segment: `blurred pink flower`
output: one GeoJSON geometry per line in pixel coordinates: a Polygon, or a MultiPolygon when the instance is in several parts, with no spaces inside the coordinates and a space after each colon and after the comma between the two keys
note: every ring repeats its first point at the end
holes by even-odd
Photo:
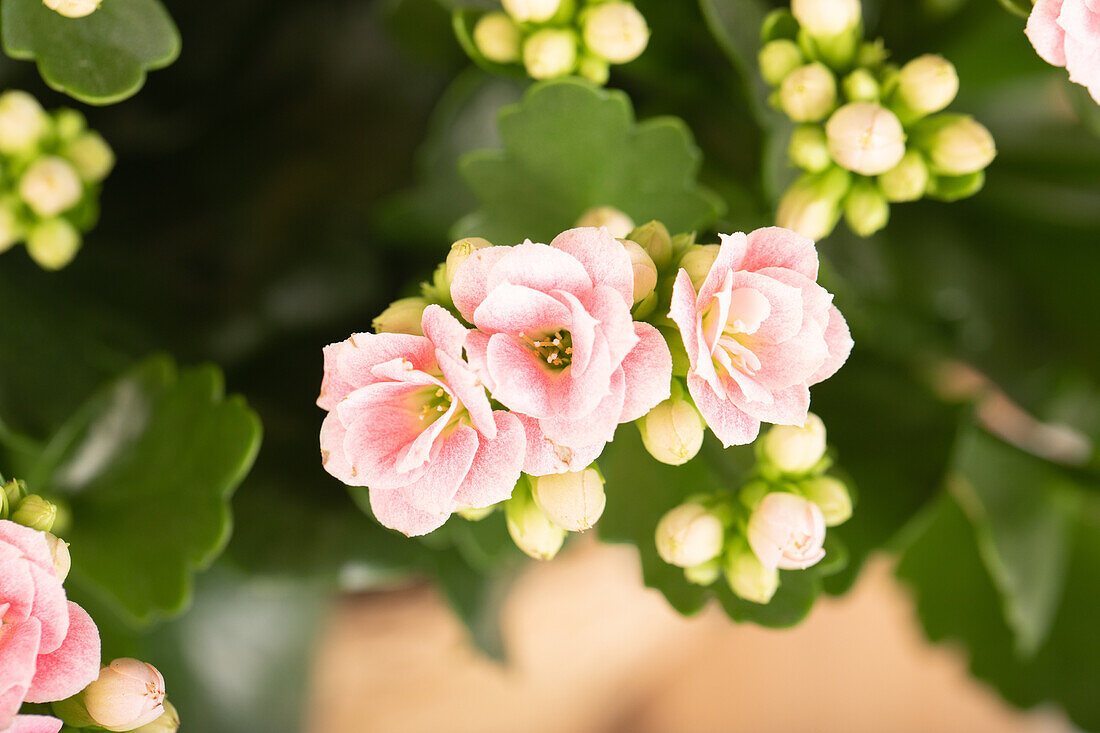
{"type": "Polygon", "coordinates": [[[0,730],[4,733],[56,733],[61,727],[60,721],[47,716],[16,716],[23,702],[42,703],[65,699],[85,688],[98,675],[100,659],[100,637],[94,622],[79,605],[67,601],[61,580],[57,577],[45,533],[5,520],[0,520],[0,730]]]}
{"type": "Polygon", "coordinates": [[[819,562],[826,555],[823,547],[826,531],[825,519],[820,507],[800,496],[784,492],[774,492],[766,495],[750,517],[747,528],[747,537],[751,548],[763,566],[769,570],[782,569],[805,569],[819,562]]]}
{"type": "Polygon", "coordinates": [[[466,344],[469,358],[495,399],[520,415],[528,435],[524,471],[534,476],[583,470],[613,437],[617,424],[637,419],[670,395],[671,355],[662,335],[651,325],[631,319],[635,278],[629,253],[605,228],[581,227],[561,233],[549,245],[527,242],[511,247],[491,247],[475,251],[457,271],[451,287],[452,298],[462,316],[477,327],[466,344]]]}
{"type": "Polygon", "coordinates": [[[1066,67],[1070,80],[1087,88],[1094,100],[1100,105],[1100,0],[1036,0],[1028,20],[1025,33],[1041,58],[1054,66],[1066,67]]]}
{"type": "Polygon", "coordinates": [[[723,235],[719,250],[697,294],[687,271],[681,269],[675,282],[670,313],[678,327],[691,364],[686,383],[699,411],[718,438],[727,446],[752,442],[758,434],[761,422],[801,426],[805,422],[810,402],[809,386],[830,377],[845,361],[853,345],[846,322],[832,302],[832,296],[816,283],[818,263],[814,242],[792,231],[772,226],[746,234],[723,235]]]}
{"type": "Polygon", "coordinates": [[[348,485],[368,487],[372,511],[382,524],[411,536],[429,533],[446,522],[452,511],[466,507],[485,507],[507,499],[519,477],[526,443],[522,425],[516,417],[504,411],[493,411],[484,388],[462,355],[468,332],[453,316],[434,304],[425,309],[422,320],[423,336],[389,333],[356,335],[325,348],[325,373],[318,405],[329,412],[321,428],[320,441],[325,470],[348,485]]]}

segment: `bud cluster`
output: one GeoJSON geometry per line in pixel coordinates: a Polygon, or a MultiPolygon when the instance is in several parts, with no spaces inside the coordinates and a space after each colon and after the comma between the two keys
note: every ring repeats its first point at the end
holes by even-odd
{"type": "Polygon", "coordinates": [[[611,64],[625,64],[637,58],[647,48],[650,32],[645,19],[632,2],[620,0],[502,0],[503,10],[485,13],[477,19],[465,47],[476,61],[504,67],[523,67],[527,75],[535,79],[547,79],[577,74],[599,85],[606,82],[611,64]]]}
{"type": "Polygon", "coordinates": [[[826,454],[826,431],[821,419],[811,413],[803,426],[773,426],[756,444],[757,465],[739,491],[694,496],[665,514],[656,526],[655,541],[658,554],[665,562],[683,568],[688,581],[709,586],[722,574],[735,594],[751,602],[768,604],[780,585],[779,570],[802,570],[819,563],[825,556],[824,544],[826,528],[844,523],[852,514],[852,498],[844,482],[825,473],[832,463],[826,454]]]}
{"type": "Polygon", "coordinates": [[[891,204],[928,197],[948,202],[978,193],[984,183],[984,171],[996,154],[993,138],[983,125],[964,115],[941,113],[954,99],[960,83],[954,66],[944,57],[928,53],[900,66],[888,63],[881,43],[864,40],[859,0],[792,0],[791,10],[774,10],[764,21],[759,62],[762,77],[775,89],[770,101],[797,125],[789,141],[788,158],[804,172],[778,203],[777,224],[816,240],[829,235],[842,215],[854,233],[867,237],[887,225],[891,204]]]}
{"type": "Polygon", "coordinates": [[[23,481],[14,479],[0,485],[0,520],[7,519],[35,530],[45,532],[52,530],[58,515],[58,509],[56,505],[36,494],[29,493],[23,481]]]}
{"type": "Polygon", "coordinates": [[[72,260],[82,243],[81,233],[91,228],[97,215],[100,185],[114,165],[114,153],[98,133],[87,129],[83,114],[71,109],[60,109],[48,114],[33,96],[21,91],[11,90],[0,94],[0,253],[23,241],[29,254],[43,269],[55,270],[64,267],[72,260]]]}
{"type": "Polygon", "coordinates": [[[527,555],[535,559],[551,560],[561,548],[568,532],[582,532],[593,527],[603,513],[606,503],[604,480],[594,463],[583,471],[535,476],[522,475],[514,490],[511,498],[504,502],[504,507],[508,531],[516,545],[527,555]]]}

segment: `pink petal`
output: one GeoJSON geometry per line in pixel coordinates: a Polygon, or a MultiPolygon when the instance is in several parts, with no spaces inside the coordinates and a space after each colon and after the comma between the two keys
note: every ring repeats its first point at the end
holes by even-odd
{"type": "Polygon", "coordinates": [[[427,534],[437,529],[445,523],[450,515],[422,511],[409,504],[400,490],[382,490],[371,488],[369,492],[371,510],[377,520],[386,527],[400,531],[409,537],[427,534]]]}
{"type": "Polygon", "coordinates": [[[570,322],[569,329],[572,352],[571,365],[574,372],[586,370],[594,349],[594,343],[599,325],[599,321],[590,314],[583,303],[573,294],[563,291],[555,291],[551,294],[570,310],[570,322]]]}
{"type": "Polygon", "coordinates": [[[571,319],[569,308],[547,293],[527,287],[503,283],[492,290],[473,313],[473,321],[480,330],[490,333],[526,334],[532,337],[543,336],[569,326],[571,319]]]}
{"type": "Polygon", "coordinates": [[[489,273],[497,263],[511,252],[512,247],[496,246],[477,250],[471,253],[454,275],[450,289],[452,300],[460,313],[466,321],[473,323],[473,313],[485,298],[489,289],[488,279],[489,273]]]}
{"type": "Polygon", "coordinates": [[[410,444],[425,431],[422,425],[410,411],[384,405],[364,414],[347,428],[343,443],[344,454],[351,467],[350,471],[353,481],[345,483],[381,489],[397,489],[419,479],[427,469],[425,464],[406,472],[397,470],[397,461],[410,444]]]}
{"type": "Polygon", "coordinates": [[[316,404],[326,410],[330,410],[349,393],[354,389],[353,385],[341,377],[337,369],[338,354],[343,348],[351,346],[346,342],[337,342],[323,348],[324,370],[321,388],[316,404]]]}
{"type": "Polygon", "coordinates": [[[524,427],[526,438],[526,448],[523,471],[528,474],[534,476],[580,471],[587,467],[602,453],[605,443],[601,442],[592,445],[576,447],[563,446],[555,443],[543,434],[538,420],[522,414],[515,414],[524,427]]]}
{"type": "Polygon", "coordinates": [[[504,282],[547,293],[553,290],[565,290],[581,297],[592,288],[592,281],[582,265],[576,258],[560,250],[544,244],[527,242],[511,247],[508,255],[500,259],[488,274],[487,294],[504,282]]]}
{"type": "Polygon", "coordinates": [[[1064,49],[1065,33],[1057,21],[1062,9],[1063,0],[1037,0],[1028,18],[1025,33],[1039,56],[1048,63],[1060,67],[1066,65],[1066,57],[1064,49]]]}
{"type": "MultiPolygon", "coordinates": [[[[748,288],[756,291],[767,299],[770,309],[767,316],[752,335],[753,339],[776,343],[784,342],[796,335],[802,327],[804,308],[802,288],[772,276],[777,270],[766,270],[762,272],[735,272],[731,282],[732,289],[748,288]]],[[[815,287],[819,287],[800,275],[792,275],[815,287]]],[[[731,318],[737,318],[737,313],[730,313],[731,318]]],[[[782,272],[793,273],[789,269],[782,272]]]]}
{"type": "Polygon", "coordinates": [[[62,644],[68,631],[69,619],[65,593],[61,582],[56,576],[52,566],[46,571],[36,564],[28,563],[28,567],[35,584],[35,595],[34,604],[30,615],[41,623],[41,634],[39,645],[39,654],[54,652],[62,644]]]}
{"type": "Polygon", "coordinates": [[[829,309],[828,322],[824,335],[828,351],[828,355],[825,361],[809,378],[807,384],[812,385],[821,382],[833,375],[846,361],[854,345],[847,323],[838,309],[833,306],[829,309]]]}
{"type": "Polygon", "coordinates": [[[1070,81],[1086,87],[1095,99],[1100,91],[1100,42],[1094,45],[1083,43],[1067,35],[1065,45],[1066,67],[1069,73],[1070,81]]]}
{"type": "Polygon", "coordinates": [[[737,391],[729,391],[729,400],[741,411],[755,420],[774,424],[791,425],[804,425],[809,408],[810,398],[808,387],[803,382],[781,390],[772,391],[772,403],[767,403],[750,401],[737,391]]]}
{"type": "Polygon", "coordinates": [[[462,359],[462,351],[468,331],[459,321],[441,306],[432,304],[426,307],[422,316],[421,327],[426,337],[431,340],[437,350],[441,350],[456,359],[462,359]]]}
{"type": "Polygon", "coordinates": [[[76,603],[68,602],[69,623],[68,633],[60,647],[52,653],[39,655],[33,680],[25,696],[27,702],[38,703],[51,702],[68,698],[82,690],[99,676],[100,671],[101,651],[99,631],[90,616],[76,603]]]}
{"type": "Polygon", "coordinates": [[[625,397],[619,422],[633,421],[643,416],[656,405],[670,397],[672,358],[668,345],[659,331],[649,323],[635,322],[634,328],[639,340],[637,344],[622,362],[622,369],[625,379],[625,397]]]}
{"type": "Polygon", "coordinates": [[[476,330],[468,332],[465,348],[468,362],[475,373],[491,394],[495,391],[487,363],[487,353],[490,335],[476,330]]]}
{"type": "MultiPolygon", "coordinates": [[[[1082,0],[1063,2],[1058,18],[1058,24],[1065,32],[1067,39],[1072,39],[1086,48],[1097,49],[1100,45],[1100,14],[1088,8],[1082,0]]],[[[1071,61],[1067,59],[1067,67],[1071,65],[1071,61]]]]}
{"type": "Polygon", "coordinates": [[[37,531],[11,521],[0,520],[0,545],[7,544],[20,550],[23,558],[45,570],[53,570],[52,558],[43,532],[37,531]]]}
{"type": "Polygon", "coordinates": [[[549,417],[558,417],[572,420],[591,413],[594,405],[601,403],[612,391],[612,376],[618,369],[618,365],[611,362],[608,346],[605,340],[597,338],[594,342],[594,349],[586,370],[581,372],[570,366],[563,371],[561,385],[564,391],[561,399],[549,417]]]}
{"type": "Polygon", "coordinates": [[[441,441],[440,449],[432,455],[428,468],[421,477],[400,489],[406,501],[415,508],[430,513],[449,515],[455,507],[455,496],[459,487],[469,472],[479,445],[479,434],[469,425],[459,425],[441,441]]]}
{"type": "MultiPolygon", "coordinates": [[[[35,582],[30,570],[30,565],[20,549],[12,545],[0,541],[0,597],[4,602],[4,614],[0,618],[0,622],[17,623],[30,617],[35,597],[35,582]]],[[[15,523],[0,519],[0,526],[15,523]]]]}
{"type": "Polygon", "coordinates": [[[700,413],[711,429],[725,447],[748,444],[755,440],[759,433],[760,422],[745,413],[727,400],[720,399],[705,382],[693,374],[689,374],[687,380],[689,391],[700,413]]]}
{"type": "Polygon", "coordinates": [[[339,378],[357,388],[382,380],[372,372],[374,367],[398,359],[405,359],[411,363],[414,368],[422,371],[429,370],[434,364],[434,347],[431,341],[425,337],[406,334],[389,333],[375,334],[353,334],[347,341],[347,345],[336,353],[336,371],[339,378]]]}
{"type": "Polygon", "coordinates": [[[581,263],[595,285],[609,287],[619,294],[629,309],[633,304],[633,269],[630,257],[625,248],[609,232],[605,227],[583,227],[564,231],[551,242],[550,246],[570,254],[581,263]]]}
{"type": "Polygon", "coordinates": [[[4,733],[58,733],[63,725],[62,721],[51,716],[31,715],[19,715],[14,718],[13,726],[4,731],[4,733]]]}
{"type": "Polygon", "coordinates": [[[468,411],[474,427],[485,437],[491,438],[496,436],[496,425],[492,416],[492,409],[484,388],[473,371],[467,363],[451,357],[444,352],[438,352],[437,359],[453,398],[457,401],[468,411]]]}
{"type": "Polygon", "coordinates": [[[678,272],[674,285],[669,316],[679,329],[684,346],[692,366],[694,367],[699,349],[697,334],[698,313],[696,292],[686,271],[682,269],[678,272]]]}
{"type": "Polygon", "coordinates": [[[496,424],[496,436],[492,438],[482,437],[468,473],[455,496],[455,501],[466,506],[478,508],[487,507],[510,498],[514,487],[520,476],[526,448],[526,438],[523,426],[516,416],[505,411],[496,411],[491,414],[496,424]]]}
{"type": "Polygon", "coordinates": [[[540,426],[545,437],[557,444],[569,446],[582,446],[611,441],[623,410],[625,386],[625,379],[621,368],[611,374],[609,391],[593,409],[579,417],[573,418],[558,415],[539,420],[540,426]]]}
{"type": "Polygon", "coordinates": [[[351,486],[359,486],[364,485],[353,471],[352,467],[345,455],[343,446],[346,433],[344,426],[335,413],[329,413],[323,422],[320,433],[320,447],[323,467],[330,474],[345,484],[351,486]]]}
{"type": "Polygon", "coordinates": [[[793,270],[812,280],[817,280],[819,265],[818,257],[814,241],[791,230],[779,227],[768,227],[755,230],[747,235],[747,248],[739,269],[750,271],[757,271],[767,267],[780,267],[793,270]]]}
{"type": "Polygon", "coordinates": [[[34,675],[39,643],[41,627],[36,619],[30,618],[19,623],[4,626],[4,633],[0,635],[0,731],[10,725],[13,718],[20,708],[34,675]]]}
{"type": "Polygon", "coordinates": [[[721,243],[718,254],[699,290],[697,301],[698,307],[703,307],[722,287],[729,272],[739,270],[747,249],[747,236],[741,232],[730,235],[721,235],[721,243]]]}
{"type": "Polygon", "coordinates": [[[494,398],[512,410],[536,416],[548,416],[554,413],[562,402],[566,387],[562,374],[552,374],[550,369],[542,364],[540,359],[531,349],[505,334],[494,334],[489,340],[486,357],[489,374],[493,385],[492,394],[494,398]]]}
{"type": "Polygon", "coordinates": [[[359,419],[362,415],[383,405],[397,409],[406,408],[416,392],[424,387],[418,385],[402,382],[386,381],[367,385],[353,391],[337,405],[333,411],[345,425],[349,425],[359,419]]]}
{"type": "Polygon", "coordinates": [[[586,309],[599,323],[599,335],[608,345],[608,357],[612,366],[617,366],[637,343],[638,339],[633,327],[634,322],[628,306],[624,306],[617,293],[610,288],[602,285],[594,289],[585,304],[586,309]]]}

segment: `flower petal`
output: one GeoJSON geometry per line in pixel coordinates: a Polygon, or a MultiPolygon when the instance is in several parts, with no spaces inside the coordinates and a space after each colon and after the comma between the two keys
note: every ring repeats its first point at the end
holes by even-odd
{"type": "Polygon", "coordinates": [[[1062,10],[1063,0],[1037,0],[1029,16],[1025,31],[1027,37],[1040,57],[1046,62],[1055,66],[1066,66],[1066,57],[1064,48],[1065,40],[1065,32],[1058,23],[1058,18],[1062,10]]]}
{"type": "Polygon", "coordinates": [[[467,363],[453,358],[445,352],[439,352],[436,357],[445,378],[446,383],[453,397],[468,411],[474,427],[488,439],[496,436],[496,425],[492,416],[492,409],[484,388],[473,371],[467,363]]]}
{"type": "Polygon", "coordinates": [[[827,327],[824,335],[828,351],[828,355],[824,363],[808,378],[808,384],[812,385],[821,382],[835,374],[846,361],[854,345],[847,323],[838,309],[833,305],[829,310],[827,327]]]}
{"type": "Polygon", "coordinates": [[[440,350],[457,359],[462,359],[462,351],[468,331],[456,318],[439,305],[431,304],[426,307],[422,316],[421,327],[425,335],[434,345],[436,349],[440,350]]]}
{"type": "Polygon", "coordinates": [[[51,653],[38,655],[34,677],[25,696],[26,702],[37,703],[52,702],[70,697],[81,691],[99,676],[101,655],[100,635],[96,624],[82,607],[71,601],[67,603],[69,617],[68,632],[61,646],[51,653]]]}
{"type": "Polygon", "coordinates": [[[549,246],[568,253],[581,263],[595,286],[606,286],[616,291],[629,309],[633,304],[633,266],[629,255],[623,245],[612,236],[606,227],[581,227],[568,230],[556,236],[549,246]]]}
{"type": "Polygon", "coordinates": [[[819,261],[814,241],[792,230],[780,227],[768,227],[755,230],[747,235],[745,255],[738,269],[750,271],[757,271],[766,267],[780,267],[793,270],[812,280],[818,279],[819,261]]]}
{"type": "Polygon", "coordinates": [[[618,369],[611,376],[609,382],[609,391],[593,409],[576,417],[557,415],[540,420],[540,427],[547,438],[557,444],[569,446],[582,446],[611,441],[623,410],[625,387],[625,380],[622,370],[618,369]]]}
{"type": "Polygon", "coordinates": [[[526,448],[523,471],[529,475],[536,476],[581,471],[599,457],[605,445],[602,441],[592,445],[571,447],[558,444],[546,437],[539,424],[539,420],[526,415],[515,414],[524,427],[526,439],[526,448]]]}
{"type": "Polygon", "coordinates": [[[581,262],[570,254],[544,244],[528,242],[511,247],[506,256],[501,258],[488,274],[486,297],[502,283],[508,283],[547,293],[553,290],[565,290],[581,297],[592,288],[593,283],[581,262]]]}
{"type": "Polygon", "coordinates": [[[58,733],[63,725],[61,720],[52,716],[34,715],[19,715],[14,717],[13,726],[4,731],[4,733],[58,733]]]}
{"type": "Polygon", "coordinates": [[[510,498],[514,487],[520,476],[526,449],[526,436],[521,422],[516,416],[508,412],[499,410],[492,413],[496,428],[495,438],[482,437],[469,471],[454,498],[459,504],[477,508],[487,507],[510,498]]]}
{"type": "Polygon", "coordinates": [[[450,289],[452,300],[460,313],[467,322],[473,322],[473,313],[485,298],[489,290],[489,274],[499,261],[509,254],[513,248],[505,246],[495,246],[472,251],[454,275],[450,289]]]}
{"type": "Polygon", "coordinates": [[[728,273],[739,269],[747,249],[747,238],[745,234],[739,232],[729,235],[720,235],[721,243],[718,254],[707,275],[700,287],[697,302],[698,307],[702,308],[722,287],[728,273]]]}
{"type": "Polygon", "coordinates": [[[416,508],[409,504],[402,492],[396,489],[384,490],[371,488],[369,492],[371,510],[377,520],[386,527],[397,530],[410,537],[428,534],[443,525],[451,515],[426,512],[416,508]]]}
{"type": "Polygon", "coordinates": [[[426,470],[421,477],[400,489],[406,500],[411,506],[426,512],[448,515],[455,509],[455,495],[470,469],[479,445],[479,433],[468,425],[458,425],[451,433],[441,440],[439,450],[434,452],[426,470]]]}
{"type": "Polygon", "coordinates": [[[751,417],[727,400],[719,398],[707,383],[693,374],[689,374],[687,380],[688,388],[697,408],[707,424],[725,447],[748,444],[754,441],[759,433],[760,421],[751,417]]]}
{"type": "Polygon", "coordinates": [[[474,312],[473,323],[481,330],[488,333],[526,334],[532,337],[542,336],[570,326],[571,320],[570,309],[546,292],[508,283],[502,283],[493,288],[474,312]]]}
{"type": "Polygon", "coordinates": [[[659,331],[649,323],[635,322],[634,329],[639,340],[623,361],[621,366],[625,379],[625,396],[619,423],[633,421],[643,416],[656,405],[670,397],[672,358],[668,345],[659,331]]]}

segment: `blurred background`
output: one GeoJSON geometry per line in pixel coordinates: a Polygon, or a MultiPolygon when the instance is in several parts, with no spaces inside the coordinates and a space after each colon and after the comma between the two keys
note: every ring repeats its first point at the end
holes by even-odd
{"type": "MultiPolygon", "coordinates": [[[[227,391],[243,394],[264,422],[264,443],[254,469],[233,497],[234,534],[222,559],[198,580],[193,609],[181,618],[117,643],[161,667],[188,731],[530,730],[535,731],[825,730],[1062,731],[1073,729],[1044,686],[1027,686],[1059,659],[996,684],[1036,710],[1017,713],[991,687],[968,676],[969,651],[957,645],[930,646],[891,557],[876,554],[856,581],[857,561],[837,592],[856,582],[848,596],[820,601],[804,625],[786,632],[733,624],[714,608],[684,620],[642,583],[636,551],[583,538],[550,565],[534,567],[512,561],[488,573],[440,544],[411,542],[379,528],[320,467],[317,442],[321,346],[365,329],[389,302],[411,291],[446,253],[452,226],[478,204],[455,170],[462,152],[497,145],[496,113],[523,93],[522,82],[492,77],[472,67],[453,38],[449,13],[437,0],[233,0],[166,3],[183,36],[183,55],[129,101],[89,109],[46,89],[30,64],[0,60],[2,86],[31,90],[47,108],[79,105],[116,151],[119,163],[103,188],[101,220],[73,265],[58,273],[43,273],[19,250],[0,258],[0,335],[0,415],[29,434],[48,435],[103,382],[148,353],[168,351],[182,364],[213,362],[225,370],[227,391]]],[[[1000,148],[983,193],[959,204],[924,202],[897,206],[887,231],[866,241],[840,228],[820,248],[846,287],[837,297],[860,305],[857,327],[870,346],[814,396],[847,469],[863,475],[855,532],[864,554],[888,541],[937,500],[953,426],[902,364],[950,357],[975,365],[1035,416],[1068,422],[1090,437],[1100,434],[1096,280],[1100,256],[1100,115],[1033,54],[1017,18],[991,0],[866,1],[869,35],[881,34],[900,59],[940,51],[956,64],[963,84],[956,106],[989,126],[1000,148]]],[[[639,119],[671,113],[687,121],[703,154],[701,180],[725,201],[726,213],[714,231],[740,231],[771,223],[773,168],[744,90],[745,79],[712,36],[695,1],[638,0],[654,34],[642,59],[613,71],[610,86],[628,91],[639,119]]],[[[1071,696],[1080,720],[1100,720],[1086,702],[1100,684],[1094,659],[1079,663],[1071,696]]],[[[1083,608],[1100,604],[1094,565],[1073,566],[1083,608]]],[[[960,584],[940,591],[961,607],[989,609],[988,592],[960,584]]],[[[932,612],[924,622],[936,639],[955,635],[932,612]]],[[[983,677],[997,677],[996,655],[972,663],[983,677]]]]}

